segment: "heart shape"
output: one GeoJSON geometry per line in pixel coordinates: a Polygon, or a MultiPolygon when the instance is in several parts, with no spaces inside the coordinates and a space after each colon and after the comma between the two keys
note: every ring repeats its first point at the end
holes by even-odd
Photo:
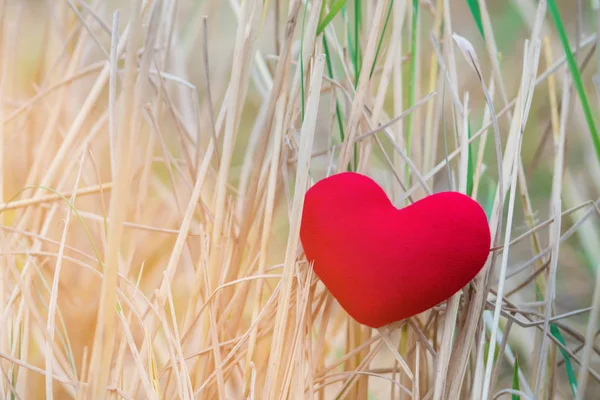
{"type": "Polygon", "coordinates": [[[301,225],[300,238],[308,261],[313,263],[314,271],[343,308],[359,323],[376,328],[420,313],[451,297],[473,279],[484,266],[490,250],[491,235],[485,211],[474,199],[457,192],[443,192],[430,195],[402,209],[397,209],[380,186],[370,178],[357,173],[348,172],[334,175],[317,182],[306,193],[301,225]]]}

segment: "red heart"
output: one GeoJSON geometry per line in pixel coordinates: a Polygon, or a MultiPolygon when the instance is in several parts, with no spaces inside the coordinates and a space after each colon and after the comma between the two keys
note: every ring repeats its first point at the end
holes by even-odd
{"type": "Polygon", "coordinates": [[[486,262],[489,253],[491,237],[485,212],[478,203],[466,195],[456,192],[444,192],[431,195],[400,210],[393,205],[382,188],[372,179],[358,173],[341,173],[322,180],[309,189],[306,194],[301,226],[300,237],[308,261],[314,262],[314,271],[344,309],[359,323],[376,328],[420,313],[449,298],[475,277],[486,262]]]}

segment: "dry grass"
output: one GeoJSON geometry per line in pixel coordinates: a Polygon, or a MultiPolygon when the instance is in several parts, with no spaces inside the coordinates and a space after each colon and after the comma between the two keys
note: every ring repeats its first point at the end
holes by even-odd
{"type": "Polygon", "coordinates": [[[569,35],[587,98],[583,100],[565,53],[554,13],[555,1],[308,1],[68,1],[0,1],[0,253],[0,398],[56,398],[390,399],[593,398],[600,388],[600,342],[597,338],[600,303],[599,158],[586,108],[598,110],[599,1],[559,1],[558,17],[569,35]],[[305,260],[298,234],[305,190],[313,183],[348,166],[379,181],[399,208],[439,190],[452,189],[471,194],[488,212],[494,248],[482,273],[463,291],[423,314],[374,331],[356,323],[334,301],[305,260]],[[329,19],[325,17],[343,2],[346,7],[329,19]]]}

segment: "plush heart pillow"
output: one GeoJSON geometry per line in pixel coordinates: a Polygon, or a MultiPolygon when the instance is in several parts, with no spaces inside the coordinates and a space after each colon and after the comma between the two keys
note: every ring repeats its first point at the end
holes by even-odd
{"type": "Polygon", "coordinates": [[[485,264],[490,250],[490,230],[485,212],[478,203],[466,195],[455,192],[445,192],[434,194],[399,210],[391,202],[382,188],[372,179],[358,173],[341,173],[319,181],[306,193],[301,225],[300,237],[308,262],[314,262],[314,271],[344,309],[359,323],[376,328],[420,313],[449,298],[475,277],[485,264]]]}

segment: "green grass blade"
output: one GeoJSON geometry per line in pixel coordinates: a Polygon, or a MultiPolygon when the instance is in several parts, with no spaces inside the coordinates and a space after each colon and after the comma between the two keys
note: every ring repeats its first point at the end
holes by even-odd
{"type": "MultiPolygon", "coordinates": [[[[573,396],[576,397],[577,389],[577,382],[575,374],[572,365],[569,354],[563,349],[559,347],[559,350],[565,361],[565,367],[569,383],[573,396]]],[[[551,323],[550,326],[551,333],[561,344],[566,346],[565,342],[557,326],[551,323]]]]}
{"type": "MultiPolygon", "coordinates": [[[[417,28],[419,4],[419,0],[413,0],[412,3],[413,12],[412,19],[411,46],[411,62],[409,84],[409,95],[408,108],[413,107],[415,99],[416,61],[417,57],[416,56],[417,28]]],[[[407,116],[406,143],[406,150],[409,157],[411,156],[411,136],[413,115],[412,113],[407,116]]],[[[409,184],[410,173],[408,165],[406,165],[405,172],[405,179],[407,184],[409,184]]]]}
{"type": "MultiPolygon", "coordinates": [[[[468,147],[468,151],[467,182],[466,193],[469,197],[472,195],[474,183],[474,164],[473,160],[474,160],[472,149],[472,143],[469,142],[468,147]]],[[[471,128],[470,115],[468,118],[468,138],[470,142],[471,136],[471,128]]]]}
{"type": "Polygon", "coordinates": [[[380,52],[385,33],[388,25],[391,14],[392,9],[394,2],[394,0],[392,0],[389,5],[387,12],[386,17],[381,35],[380,36],[376,52],[375,57],[370,73],[370,77],[372,77],[380,52]]]}
{"type": "Polygon", "coordinates": [[[330,11],[328,13],[319,24],[317,28],[317,35],[321,34],[327,26],[335,17],[346,4],[346,0],[335,0],[331,5],[330,11]]]}
{"type": "MultiPolygon", "coordinates": [[[[341,142],[343,142],[345,137],[343,125],[342,121],[340,105],[336,95],[335,88],[333,92],[334,93],[334,97],[336,105],[336,118],[339,130],[341,142]]],[[[322,38],[324,51],[326,56],[326,65],[328,73],[330,79],[334,79],[333,71],[329,49],[325,35],[324,34],[322,38]]]]}
{"type": "MultiPolygon", "coordinates": [[[[351,34],[350,23],[348,17],[348,9],[347,5],[344,5],[341,10],[341,15],[344,21],[345,27],[346,25],[346,30],[348,46],[349,59],[353,65],[353,68],[355,68],[354,62],[354,53],[355,51],[353,43],[353,39],[351,34]]],[[[353,70],[356,71],[355,69],[353,70]]]]}
{"type": "Polygon", "coordinates": [[[482,37],[483,38],[484,38],[484,34],[482,22],[481,17],[481,13],[478,0],[466,0],[468,6],[472,14],[478,29],[482,37]]]}
{"type": "Polygon", "coordinates": [[[354,0],[354,51],[354,57],[353,61],[355,74],[355,89],[358,83],[361,67],[361,54],[360,50],[359,37],[360,27],[362,24],[361,18],[362,20],[361,9],[362,9],[361,0],[354,0]]]}
{"type": "Polygon", "coordinates": [[[556,0],[548,0],[548,8],[555,25],[566,55],[568,65],[577,91],[581,102],[587,124],[591,134],[594,147],[599,164],[600,164],[600,138],[598,134],[591,109],[584,88],[579,70],[579,69],[570,48],[566,32],[556,4],[556,0]]]}
{"type": "Polygon", "coordinates": [[[482,205],[486,214],[488,221],[492,220],[491,219],[491,215],[493,210],[494,200],[496,195],[497,189],[497,182],[493,182],[492,179],[488,178],[482,182],[488,182],[486,186],[487,188],[486,193],[487,191],[486,197],[482,201],[482,205]]]}
{"type": "MultiPolygon", "coordinates": [[[[515,357],[515,363],[513,371],[513,376],[512,389],[518,391],[520,391],[519,378],[519,373],[518,375],[519,370],[518,357],[515,357]]],[[[512,394],[512,400],[520,400],[520,396],[516,394],[512,394]]]]}

